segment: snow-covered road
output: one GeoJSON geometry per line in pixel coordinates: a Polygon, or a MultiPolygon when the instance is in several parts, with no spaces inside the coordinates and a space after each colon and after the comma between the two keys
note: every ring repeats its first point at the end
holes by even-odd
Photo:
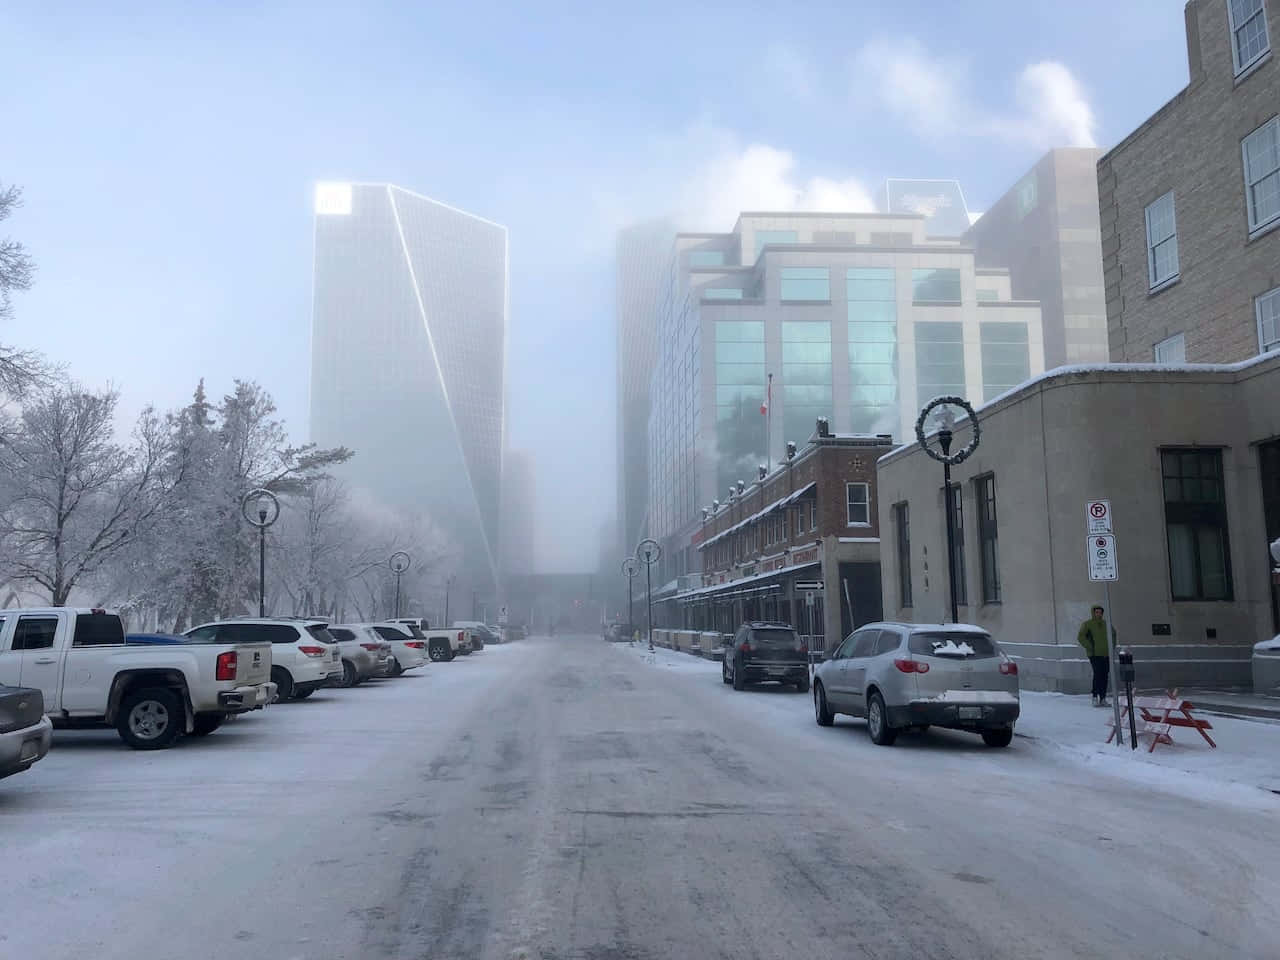
{"type": "Polygon", "coordinates": [[[765,687],[733,693],[713,665],[662,651],[656,656],[586,637],[555,637],[498,647],[402,679],[331,692],[241,718],[208,737],[153,754],[130,752],[108,731],[58,732],[52,753],[28,773],[0,782],[0,836],[5,880],[0,898],[0,957],[113,960],[222,958],[526,958],[789,958],[1274,957],[1280,954],[1280,797],[1262,790],[1190,791],[1169,783],[1128,778],[1043,741],[1020,738],[1006,751],[987,750],[976,737],[945,732],[903,737],[893,750],[870,745],[860,721],[817,728],[806,696],[765,687]]]}

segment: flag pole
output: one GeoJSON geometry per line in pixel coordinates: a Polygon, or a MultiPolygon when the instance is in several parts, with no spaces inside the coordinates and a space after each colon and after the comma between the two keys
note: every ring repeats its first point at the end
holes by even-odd
{"type": "Polygon", "coordinates": [[[765,407],[766,413],[765,447],[766,453],[766,474],[771,472],[771,452],[770,448],[771,430],[772,402],[772,380],[773,374],[769,372],[765,407]]]}

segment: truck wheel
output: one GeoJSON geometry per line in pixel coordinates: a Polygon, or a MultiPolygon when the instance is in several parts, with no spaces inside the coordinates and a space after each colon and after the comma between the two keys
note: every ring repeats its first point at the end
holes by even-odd
{"type": "Polygon", "coordinates": [[[995,728],[985,729],[981,731],[981,735],[984,742],[987,746],[998,748],[1008,747],[1012,740],[1014,732],[1012,727],[1006,728],[995,728]]]}
{"type": "Polygon", "coordinates": [[[221,726],[227,715],[214,713],[202,713],[195,716],[193,725],[192,736],[205,736],[213,732],[221,726]]]}
{"type": "Polygon", "coordinates": [[[145,688],[127,692],[121,703],[117,719],[117,730],[122,740],[133,749],[140,750],[164,749],[172,745],[184,733],[185,723],[184,709],[181,699],[175,691],[167,688],[145,688]]]}
{"type": "Polygon", "coordinates": [[[797,691],[801,693],[805,693],[809,691],[810,687],[810,682],[807,673],[796,685],[797,691]]]}
{"type": "Polygon", "coordinates": [[[273,667],[271,671],[271,679],[277,686],[277,701],[282,703],[292,699],[294,686],[291,674],[282,667],[273,667]]]}
{"type": "Polygon", "coordinates": [[[429,646],[428,653],[429,659],[434,662],[442,662],[448,659],[449,644],[444,641],[432,641],[429,646]]]}

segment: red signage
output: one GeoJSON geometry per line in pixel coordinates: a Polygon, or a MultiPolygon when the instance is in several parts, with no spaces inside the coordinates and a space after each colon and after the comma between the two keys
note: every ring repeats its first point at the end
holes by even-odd
{"type": "Polygon", "coordinates": [[[796,565],[813,562],[819,560],[819,552],[816,546],[792,553],[792,564],[796,565]]]}

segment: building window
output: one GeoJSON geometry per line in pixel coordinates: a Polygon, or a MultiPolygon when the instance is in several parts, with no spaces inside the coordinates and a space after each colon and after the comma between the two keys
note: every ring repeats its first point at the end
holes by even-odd
{"type": "Polygon", "coordinates": [[[739,300],[743,299],[744,293],[743,289],[733,288],[703,288],[701,295],[703,300],[739,300]]]}
{"type": "Polygon", "coordinates": [[[899,591],[899,606],[903,608],[912,607],[912,585],[910,559],[909,504],[900,503],[893,506],[896,541],[898,585],[899,591]]]}
{"type": "Polygon", "coordinates": [[[981,353],[984,401],[989,401],[995,397],[1027,381],[1030,377],[1030,354],[1028,329],[1025,323],[1001,322],[985,322],[980,324],[981,353]]]}
{"type": "Polygon", "coordinates": [[[1020,220],[1037,207],[1038,199],[1038,186],[1034,172],[1016,187],[1017,213],[1020,220]]]}
{"type": "Polygon", "coordinates": [[[964,396],[966,392],[963,329],[962,322],[917,321],[914,325],[916,352],[918,406],[922,407],[935,397],[949,395],[964,396]]]}
{"type": "Polygon", "coordinates": [[[797,534],[805,533],[806,528],[805,524],[806,514],[806,506],[802,504],[796,508],[795,513],[796,517],[795,522],[795,530],[797,534]]]}
{"type": "Polygon", "coordinates": [[[1259,335],[1260,352],[1265,353],[1280,349],[1280,287],[1256,298],[1256,311],[1259,335]]]}
{"type": "Polygon", "coordinates": [[[898,373],[895,272],[892,268],[849,268],[846,276],[850,396],[852,411],[852,432],[859,433],[898,432],[898,373]]]}
{"type": "Polygon", "coordinates": [[[958,483],[952,485],[952,506],[954,530],[953,553],[953,560],[956,573],[956,604],[961,605],[968,605],[967,594],[964,542],[963,507],[962,487],[958,483]]]}
{"type": "Polygon", "coordinates": [[[847,526],[870,526],[869,501],[869,484],[862,482],[851,482],[846,484],[847,500],[847,526]]]}
{"type": "Polygon", "coordinates": [[[1154,362],[1161,364],[1181,364],[1186,362],[1185,347],[1185,335],[1180,333],[1157,343],[1154,347],[1154,362]]]}
{"type": "Polygon", "coordinates": [[[912,245],[912,234],[907,232],[873,232],[869,236],[870,245],[885,247],[908,247],[912,245]]]}
{"type": "Polygon", "coordinates": [[[755,234],[755,258],[758,259],[763,247],[769,244],[797,243],[799,240],[797,232],[792,230],[757,230],[755,234]]]}
{"type": "Polygon", "coordinates": [[[1231,577],[1221,450],[1185,449],[1166,449],[1161,451],[1162,473],[1172,599],[1176,601],[1208,601],[1233,599],[1231,577]]]}
{"type": "Polygon", "coordinates": [[[932,268],[928,269],[912,269],[913,302],[920,303],[961,304],[961,283],[960,270],[955,268],[932,268]]]}
{"type": "Polygon", "coordinates": [[[758,321],[716,321],[715,326],[715,350],[717,482],[716,489],[723,490],[765,460],[764,419],[760,409],[765,400],[767,378],[765,359],[764,324],[758,321]]]}
{"type": "Polygon", "coordinates": [[[781,541],[785,541],[789,539],[788,526],[788,521],[789,511],[785,510],[780,511],[781,537],[781,541]]]}
{"type": "Polygon", "coordinates": [[[832,417],[831,325],[829,321],[800,321],[788,320],[781,323],[782,352],[782,405],[784,439],[802,443],[815,432],[816,419],[820,416],[832,417]]]}
{"type": "Polygon", "coordinates": [[[720,250],[693,250],[688,253],[688,266],[693,267],[707,267],[724,265],[726,261],[725,252],[720,250]]]}
{"type": "Polygon", "coordinates": [[[977,510],[982,582],[982,600],[984,604],[1000,603],[1002,599],[999,567],[995,480],[993,474],[975,479],[975,498],[977,510]]]}
{"type": "Polygon", "coordinates": [[[976,300],[979,302],[993,302],[999,300],[999,292],[994,289],[980,287],[976,289],[976,300]]]}
{"type": "Polygon", "coordinates": [[[809,506],[810,514],[810,530],[816,533],[818,530],[818,517],[817,502],[816,499],[810,502],[809,506]]]}
{"type": "Polygon", "coordinates": [[[1179,274],[1174,194],[1170,191],[1147,206],[1145,212],[1149,275],[1149,288],[1154,289],[1177,278],[1179,274]]]}
{"type": "Polygon", "coordinates": [[[781,269],[780,292],[780,299],[786,301],[830,301],[829,269],[825,267],[785,267],[781,269]]]}
{"type": "Polygon", "coordinates": [[[1232,37],[1233,66],[1237,76],[1258,60],[1269,50],[1269,39],[1263,0],[1228,0],[1227,4],[1232,37]]]}
{"type": "Polygon", "coordinates": [[[1249,229],[1253,231],[1265,226],[1280,216],[1280,116],[1274,118],[1247,136],[1242,143],[1244,173],[1249,229]]]}

